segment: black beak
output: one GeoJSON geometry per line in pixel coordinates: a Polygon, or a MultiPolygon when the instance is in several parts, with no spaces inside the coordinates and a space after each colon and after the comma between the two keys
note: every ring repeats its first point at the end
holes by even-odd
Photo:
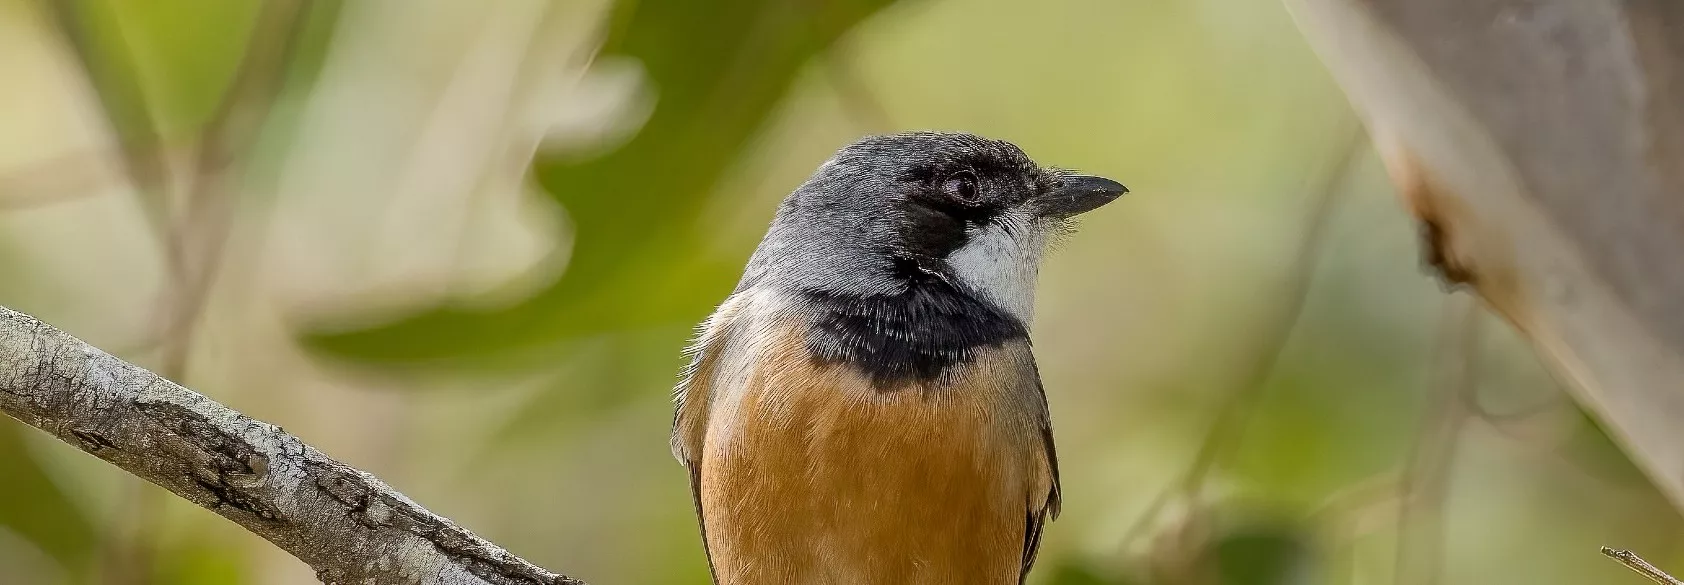
{"type": "Polygon", "coordinates": [[[1067,218],[1096,209],[1118,198],[1129,191],[1125,186],[1113,180],[1095,176],[1071,174],[1061,177],[1060,183],[1039,197],[1039,213],[1045,217],[1067,218]]]}

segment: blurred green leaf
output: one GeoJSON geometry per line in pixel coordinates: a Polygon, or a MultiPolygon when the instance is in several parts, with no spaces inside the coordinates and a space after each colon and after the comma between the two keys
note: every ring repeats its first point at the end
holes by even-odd
{"type": "Polygon", "coordinates": [[[487,444],[487,448],[496,448],[510,441],[535,440],[540,433],[570,432],[586,427],[587,421],[602,418],[602,413],[618,409],[635,400],[648,398],[647,394],[626,391],[635,388],[666,388],[673,383],[682,364],[682,357],[672,350],[672,339],[682,336],[684,330],[660,328],[654,330],[607,334],[570,343],[564,353],[567,362],[559,365],[555,383],[535,395],[487,444]]]}
{"type": "MultiPolygon", "coordinates": [[[[269,185],[277,184],[303,117],[304,106],[321,72],[338,29],[345,2],[341,0],[311,0],[304,7],[284,60],[285,70],[280,72],[273,102],[268,105],[265,124],[249,145],[249,154],[242,160],[250,183],[269,185]]],[[[258,188],[243,192],[252,195],[272,195],[280,190],[272,188],[258,188]]]]}
{"type": "Polygon", "coordinates": [[[306,8],[302,29],[289,57],[286,88],[296,91],[313,86],[325,62],[345,4],[345,0],[312,0],[306,8]]]}
{"type": "Polygon", "coordinates": [[[109,1],[82,2],[112,21],[99,32],[106,35],[120,35],[108,41],[111,47],[128,46],[142,88],[153,107],[159,130],[166,137],[195,131],[214,116],[243,56],[260,4],[257,0],[151,0],[147,2],[109,1]]]}
{"type": "Polygon", "coordinates": [[[111,0],[78,0],[46,3],[90,79],[104,111],[126,149],[140,151],[155,157],[162,143],[197,130],[215,114],[241,60],[260,3],[255,0],[158,0],[147,2],[126,2],[111,0]]]}
{"type": "Polygon", "coordinates": [[[1133,585],[1133,581],[1123,578],[1106,576],[1086,563],[1075,559],[1068,559],[1051,567],[1032,571],[1031,576],[1043,570],[1050,573],[1050,577],[1043,582],[1049,585],[1133,585]]]}
{"type": "Polygon", "coordinates": [[[601,55],[640,61],[655,93],[655,109],[642,129],[622,148],[587,161],[541,160],[534,166],[538,182],[564,206],[574,227],[574,242],[565,275],[527,301],[499,310],[469,310],[444,305],[387,325],[364,330],[314,335],[307,341],[316,348],[371,362],[406,362],[470,357],[547,347],[569,337],[617,328],[694,321],[728,291],[740,271],[740,264],[698,262],[693,251],[699,239],[693,225],[715,184],[766,120],[802,66],[860,21],[890,0],[851,0],[817,3],[770,0],[738,0],[726,2],[618,2],[601,55]]]}
{"type": "Polygon", "coordinates": [[[105,116],[121,148],[125,170],[139,192],[154,224],[162,226],[168,214],[164,189],[168,179],[164,151],[164,143],[142,72],[120,19],[113,9],[113,3],[93,0],[42,0],[43,9],[50,14],[93,89],[105,116]]]}
{"type": "Polygon", "coordinates": [[[1420,411],[1419,393],[1411,393],[1395,381],[1406,376],[1400,364],[1383,359],[1371,359],[1375,354],[1320,348],[1316,362],[1290,360],[1281,364],[1274,377],[1260,390],[1264,393],[1235,452],[1235,458],[1223,472],[1260,494],[1297,506],[1312,507],[1355,482],[1383,473],[1400,463],[1415,434],[1409,416],[1420,411]]]}
{"type": "Polygon", "coordinates": [[[70,570],[82,570],[98,545],[98,534],[84,515],[40,467],[35,455],[26,448],[24,432],[36,432],[11,419],[0,415],[0,476],[5,482],[5,497],[0,499],[0,525],[22,536],[70,570]]]}
{"type": "Polygon", "coordinates": [[[1315,582],[1315,560],[1312,548],[1304,536],[1285,526],[1251,525],[1239,528],[1222,536],[1213,548],[1219,584],[1228,585],[1306,585],[1315,582]]]}
{"type": "Polygon", "coordinates": [[[176,543],[159,552],[153,570],[152,583],[174,585],[238,585],[246,582],[246,569],[250,564],[245,553],[246,549],[236,541],[216,540],[201,532],[185,541],[176,543]]]}
{"type": "MultiPolygon", "coordinates": [[[[229,92],[247,52],[262,2],[255,0],[157,0],[149,2],[126,2],[114,0],[68,0],[43,2],[93,88],[106,119],[117,136],[126,171],[140,193],[154,226],[161,229],[169,222],[168,191],[171,184],[165,153],[169,146],[193,139],[224,112],[229,92]]],[[[282,76],[309,81],[320,64],[319,56],[342,1],[324,0],[299,7],[310,15],[299,47],[316,52],[293,61],[282,76]]]]}

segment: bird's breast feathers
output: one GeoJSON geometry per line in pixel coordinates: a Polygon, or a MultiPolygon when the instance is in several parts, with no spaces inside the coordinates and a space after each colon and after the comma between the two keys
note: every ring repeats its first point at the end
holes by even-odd
{"type": "Polygon", "coordinates": [[[938,377],[909,379],[887,387],[851,364],[816,360],[806,344],[805,324],[778,294],[750,289],[731,298],[705,326],[694,365],[681,386],[674,432],[674,451],[690,468],[710,561],[721,585],[840,583],[1018,584],[1038,545],[1041,524],[1057,505],[1056,469],[1043,398],[1026,338],[977,348],[967,361],[951,366],[938,377]]]}

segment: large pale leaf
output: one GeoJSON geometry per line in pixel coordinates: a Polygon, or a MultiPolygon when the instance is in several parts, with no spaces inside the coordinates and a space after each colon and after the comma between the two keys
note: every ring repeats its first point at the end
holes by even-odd
{"type": "Polygon", "coordinates": [[[1684,3],[1665,0],[1287,0],[1299,24],[1365,119],[1407,206],[1422,223],[1430,260],[1450,281],[1466,283],[1529,338],[1651,479],[1677,504],[1684,504],[1684,59],[1684,3]]]}
{"type": "Polygon", "coordinates": [[[568,338],[615,329],[695,320],[707,311],[706,300],[724,296],[741,267],[698,261],[696,220],[713,187],[771,113],[801,67],[853,25],[890,1],[789,2],[778,0],[737,0],[726,2],[618,2],[600,58],[632,58],[641,64],[654,92],[655,107],[648,121],[627,144],[598,158],[581,161],[541,159],[533,168],[538,181],[566,210],[575,233],[566,271],[557,281],[525,301],[504,309],[475,310],[442,305],[377,328],[315,336],[311,342],[320,349],[373,362],[405,362],[491,355],[550,346],[568,338]]]}

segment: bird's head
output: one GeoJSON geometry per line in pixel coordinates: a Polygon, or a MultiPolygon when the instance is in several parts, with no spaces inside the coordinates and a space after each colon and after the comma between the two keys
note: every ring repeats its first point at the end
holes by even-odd
{"type": "Polygon", "coordinates": [[[761,283],[840,296],[865,297],[902,294],[919,283],[933,279],[949,284],[1027,324],[1032,314],[1035,280],[1042,253],[1051,239],[1068,230],[1071,217],[1097,208],[1128,192],[1123,185],[1108,179],[1041,167],[1011,143],[960,133],[916,132],[864,138],[841,149],[783,202],[744,279],[743,287],[761,283]]]}

